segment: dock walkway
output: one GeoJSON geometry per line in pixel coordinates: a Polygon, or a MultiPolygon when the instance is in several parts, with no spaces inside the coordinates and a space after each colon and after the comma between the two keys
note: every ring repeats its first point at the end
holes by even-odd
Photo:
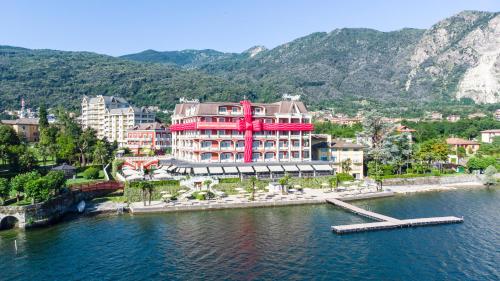
{"type": "Polygon", "coordinates": [[[378,221],[378,222],[355,224],[332,226],[333,231],[339,234],[348,233],[369,231],[387,229],[396,228],[411,227],[431,225],[442,224],[459,223],[463,222],[463,218],[453,217],[455,216],[438,217],[422,218],[401,220],[380,214],[366,210],[340,200],[331,198],[332,199],[326,199],[327,202],[356,214],[378,221]]]}

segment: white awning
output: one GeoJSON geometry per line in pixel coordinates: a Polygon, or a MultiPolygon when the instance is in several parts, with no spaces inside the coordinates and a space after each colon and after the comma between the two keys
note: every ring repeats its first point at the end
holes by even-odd
{"type": "Polygon", "coordinates": [[[187,168],[179,168],[178,167],[177,172],[181,174],[185,173],[186,169],[187,168]]]}
{"type": "Polygon", "coordinates": [[[254,173],[254,171],[252,167],[250,166],[241,166],[239,168],[238,166],[238,170],[241,172],[239,173],[254,173]]]}
{"type": "Polygon", "coordinates": [[[271,172],[282,172],[284,171],[282,167],[280,166],[268,166],[268,167],[271,172]]]}
{"type": "Polygon", "coordinates": [[[193,169],[193,173],[196,174],[208,174],[208,171],[206,167],[194,167],[193,169]]]}
{"type": "Polygon", "coordinates": [[[153,178],[156,179],[163,179],[170,178],[170,175],[166,174],[162,174],[164,173],[160,174],[157,174],[153,175],[153,178]]]}
{"type": "Polygon", "coordinates": [[[135,174],[136,175],[132,175],[127,177],[126,178],[127,181],[136,180],[140,180],[144,179],[143,176],[135,174]]]}
{"type": "Polygon", "coordinates": [[[334,169],[331,166],[327,165],[313,165],[314,169],[317,171],[331,171],[334,169]]]}
{"type": "Polygon", "coordinates": [[[269,168],[268,170],[267,166],[253,166],[253,167],[255,171],[256,172],[261,173],[265,173],[269,172],[269,168]]]}
{"type": "Polygon", "coordinates": [[[300,171],[304,171],[302,172],[309,171],[313,171],[313,167],[310,165],[297,165],[300,171]]]}
{"type": "Polygon", "coordinates": [[[171,166],[167,168],[167,171],[172,171],[176,169],[177,167],[175,165],[171,165],[171,166]]]}
{"type": "Polygon", "coordinates": [[[154,170],[154,174],[165,174],[168,172],[166,170],[160,169],[156,169],[158,170],[154,170]]]}
{"type": "Polygon", "coordinates": [[[139,175],[140,173],[139,171],[126,169],[127,170],[122,170],[122,173],[126,176],[135,175],[139,175]]]}
{"type": "Polygon", "coordinates": [[[299,171],[297,167],[294,165],[283,165],[284,170],[288,172],[295,172],[299,171]]]}
{"type": "Polygon", "coordinates": [[[223,167],[224,170],[226,174],[237,174],[238,172],[238,171],[237,167],[231,166],[229,167],[223,167]]]}
{"type": "Polygon", "coordinates": [[[224,172],[222,168],[223,167],[209,167],[210,174],[223,174],[224,172]]]}

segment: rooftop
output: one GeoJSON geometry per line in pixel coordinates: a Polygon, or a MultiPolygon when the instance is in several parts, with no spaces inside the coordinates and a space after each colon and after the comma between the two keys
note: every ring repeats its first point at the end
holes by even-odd
{"type": "Polygon", "coordinates": [[[446,140],[447,144],[452,145],[479,145],[479,143],[475,141],[463,139],[461,138],[449,138],[447,139],[446,140]]]}
{"type": "Polygon", "coordinates": [[[164,129],[168,130],[168,126],[167,126],[164,124],[157,122],[153,122],[155,123],[142,123],[137,125],[130,129],[131,130],[155,130],[164,129]]]}
{"type": "Polygon", "coordinates": [[[39,119],[37,118],[19,118],[21,119],[9,120],[1,120],[2,125],[3,124],[12,125],[38,125],[39,121],[39,119]]]}
{"type": "MultiPolygon", "coordinates": [[[[177,104],[174,111],[174,115],[186,115],[187,110],[193,110],[191,116],[202,115],[220,115],[219,110],[219,106],[231,106],[242,107],[240,103],[232,102],[205,102],[203,103],[185,103],[177,104]]],[[[302,101],[281,101],[273,103],[252,103],[252,107],[260,107],[264,108],[266,116],[271,116],[275,114],[303,113],[309,113],[302,101]]]]}

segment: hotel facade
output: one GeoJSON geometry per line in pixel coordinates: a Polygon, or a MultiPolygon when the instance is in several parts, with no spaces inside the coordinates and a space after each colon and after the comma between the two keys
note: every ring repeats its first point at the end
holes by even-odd
{"type": "Polygon", "coordinates": [[[271,162],[296,162],[311,161],[311,132],[313,128],[311,116],[302,102],[292,100],[273,103],[252,103],[246,99],[239,103],[223,102],[214,102],[200,103],[196,101],[188,101],[176,105],[170,129],[172,136],[172,155],[177,159],[197,163],[214,163],[237,162],[248,163],[271,162]]]}

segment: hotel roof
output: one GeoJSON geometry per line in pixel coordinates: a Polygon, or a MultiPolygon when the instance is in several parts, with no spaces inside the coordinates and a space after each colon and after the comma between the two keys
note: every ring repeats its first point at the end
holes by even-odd
{"type": "MultiPolygon", "coordinates": [[[[186,115],[186,112],[188,109],[193,110],[192,116],[203,115],[220,115],[219,110],[219,106],[234,106],[241,107],[241,103],[229,102],[214,102],[196,103],[193,102],[189,103],[184,103],[175,105],[174,114],[177,115],[186,115]]],[[[260,107],[264,108],[266,116],[270,116],[278,113],[279,114],[297,113],[309,113],[302,101],[280,101],[273,103],[252,103],[252,107],[260,107]]]]}
{"type": "Polygon", "coordinates": [[[155,123],[142,123],[137,125],[130,129],[128,130],[157,130],[164,129],[168,130],[168,128],[167,126],[163,124],[158,122],[153,122],[155,123]]]}

